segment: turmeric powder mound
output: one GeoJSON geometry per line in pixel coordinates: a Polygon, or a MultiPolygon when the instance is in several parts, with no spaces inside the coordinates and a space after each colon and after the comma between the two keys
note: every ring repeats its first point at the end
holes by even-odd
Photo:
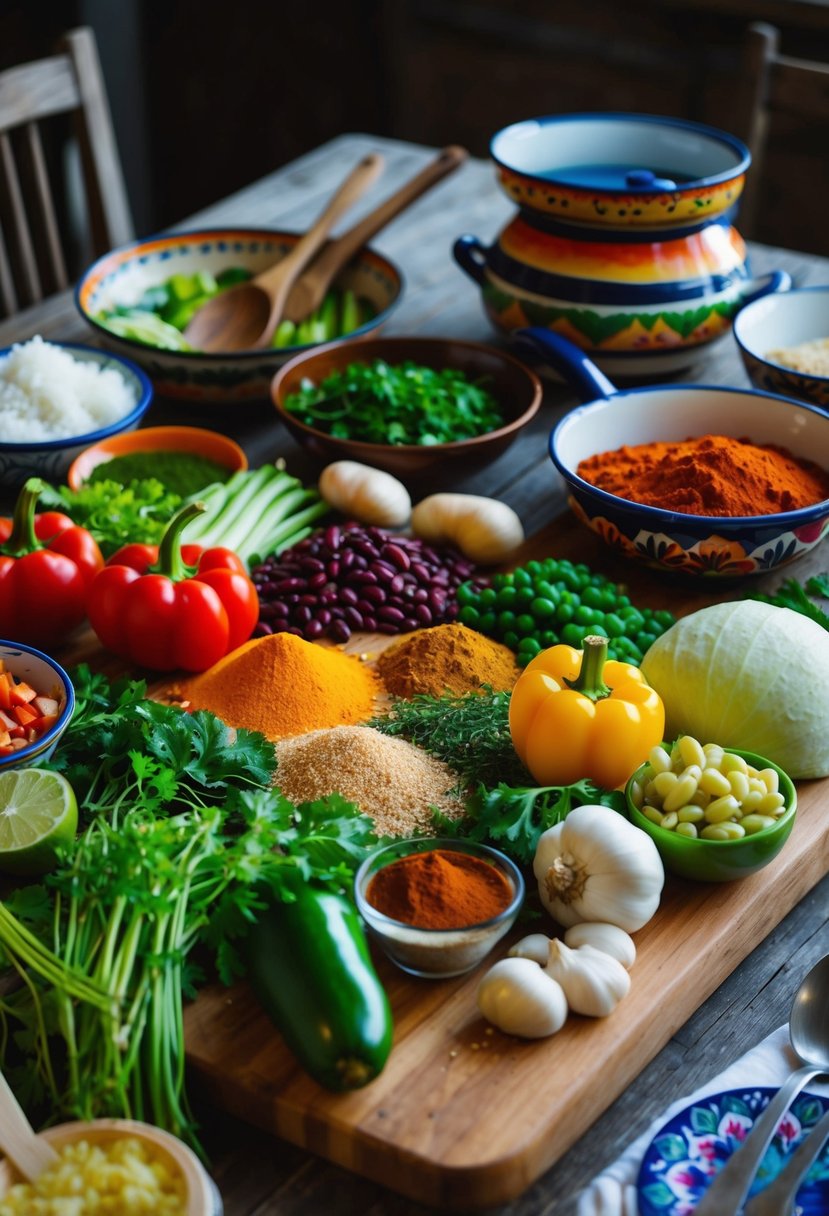
{"type": "Polygon", "coordinates": [[[512,651],[504,645],[494,641],[458,622],[438,625],[405,636],[378,656],[378,670],[388,691],[401,698],[411,698],[418,694],[440,696],[447,691],[456,695],[478,690],[486,683],[495,691],[511,690],[520,673],[512,651]]]}
{"type": "Polygon", "coordinates": [[[192,709],[206,709],[231,726],[258,731],[272,741],[324,728],[361,722],[371,717],[380,686],[376,676],[359,659],[285,632],[250,640],[207,670],[181,683],[177,691],[192,709]]]}

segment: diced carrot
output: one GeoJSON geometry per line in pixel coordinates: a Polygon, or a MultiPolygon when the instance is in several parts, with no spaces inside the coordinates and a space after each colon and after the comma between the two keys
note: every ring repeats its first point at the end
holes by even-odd
{"type": "Polygon", "coordinates": [[[11,705],[11,691],[14,683],[13,678],[7,670],[0,674],[0,709],[8,709],[11,705]]]}
{"type": "Polygon", "coordinates": [[[38,716],[37,711],[30,708],[29,704],[19,704],[12,707],[11,716],[17,720],[17,723],[24,727],[30,725],[38,716]]]}
{"type": "Polygon", "coordinates": [[[34,699],[38,694],[31,686],[24,681],[19,681],[13,684],[10,695],[11,702],[12,706],[26,704],[34,699]]]}

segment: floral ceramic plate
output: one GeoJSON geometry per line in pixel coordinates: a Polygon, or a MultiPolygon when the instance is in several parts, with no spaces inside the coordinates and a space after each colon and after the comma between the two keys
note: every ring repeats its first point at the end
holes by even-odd
{"type": "MultiPolygon", "coordinates": [[[[638,1177],[637,1190],[640,1216],[688,1216],[693,1212],[712,1178],[742,1142],[776,1091],[770,1087],[738,1089],[708,1096],[689,1106],[665,1123],[646,1150],[638,1177]]],[[[792,1153],[829,1107],[829,1098],[806,1093],[797,1098],[781,1121],[760,1166],[751,1194],[761,1191],[781,1172],[792,1153]]],[[[828,1143],[805,1179],[798,1193],[794,1216],[825,1216],[829,1209],[829,1147],[828,1143]]]]}

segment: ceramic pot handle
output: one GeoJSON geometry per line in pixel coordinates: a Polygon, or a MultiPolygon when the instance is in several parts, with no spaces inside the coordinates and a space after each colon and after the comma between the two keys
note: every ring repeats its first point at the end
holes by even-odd
{"type": "Polygon", "coordinates": [[[485,286],[487,281],[486,276],[487,251],[478,238],[466,233],[455,240],[453,247],[453,254],[457,263],[479,286],[485,286]]]}
{"type": "Polygon", "coordinates": [[[778,270],[749,280],[750,290],[745,294],[741,296],[740,307],[769,294],[789,291],[793,285],[791,277],[787,272],[778,270]]]}
{"type": "Polygon", "coordinates": [[[609,398],[617,393],[618,389],[587,356],[579,347],[560,335],[542,327],[531,327],[515,331],[512,336],[517,345],[537,356],[559,373],[574,390],[583,402],[609,398]]]}

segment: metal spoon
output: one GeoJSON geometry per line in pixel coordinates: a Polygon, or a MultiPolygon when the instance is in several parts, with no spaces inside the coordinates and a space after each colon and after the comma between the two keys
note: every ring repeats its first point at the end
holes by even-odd
{"type": "Polygon", "coordinates": [[[695,1216],[738,1216],[766,1150],[782,1117],[795,1097],[813,1077],[829,1072],[829,954],[815,965],[802,982],[793,1001],[789,1023],[789,1034],[792,1048],[804,1065],[790,1075],[758,1119],[743,1144],[728,1160],[713,1180],[695,1210],[695,1216]]]}
{"type": "Polygon", "coordinates": [[[783,1170],[766,1188],[750,1199],[744,1210],[744,1216],[789,1216],[793,1213],[796,1196],[808,1171],[821,1152],[829,1134],[829,1110],[822,1117],[797,1148],[783,1170]]]}
{"type": "Polygon", "coordinates": [[[215,295],[196,312],[184,330],[185,339],[194,349],[209,352],[228,352],[254,349],[265,346],[270,342],[294,282],[322,244],[337,221],[359,198],[381,172],[384,161],[377,153],[363,158],[345,180],[313,225],[301,238],[289,253],[273,266],[246,282],[215,295]]]}
{"type": "Polygon", "coordinates": [[[58,1155],[53,1147],[45,1140],[37,1135],[28,1120],[4,1076],[0,1072],[0,1148],[28,1181],[32,1181],[44,1170],[58,1161],[58,1155]]]}

